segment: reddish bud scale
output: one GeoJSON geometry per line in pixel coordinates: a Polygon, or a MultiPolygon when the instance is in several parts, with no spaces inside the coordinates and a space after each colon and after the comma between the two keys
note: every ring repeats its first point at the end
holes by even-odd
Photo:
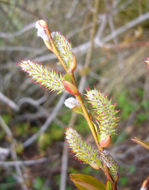
{"type": "Polygon", "coordinates": [[[71,83],[67,81],[63,81],[63,83],[65,90],[69,92],[70,94],[74,95],[78,95],[79,93],[79,92],[76,86],[71,83]]]}
{"type": "Polygon", "coordinates": [[[100,145],[103,149],[104,148],[108,147],[111,143],[111,138],[112,137],[108,136],[106,138],[100,141],[100,145]]]}
{"type": "Polygon", "coordinates": [[[75,68],[76,70],[77,64],[76,58],[73,54],[73,61],[70,65],[70,72],[74,72],[75,68]]]}
{"type": "Polygon", "coordinates": [[[39,20],[38,22],[40,26],[46,29],[48,28],[48,25],[46,21],[44,20],[39,20]]]}

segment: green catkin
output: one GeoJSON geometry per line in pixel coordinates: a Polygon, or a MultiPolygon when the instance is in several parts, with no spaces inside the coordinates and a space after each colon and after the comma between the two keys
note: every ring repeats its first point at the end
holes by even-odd
{"type": "Polygon", "coordinates": [[[116,129],[115,128],[117,125],[118,119],[116,116],[116,115],[118,111],[116,110],[115,109],[115,105],[112,104],[110,99],[109,101],[107,97],[107,96],[104,95],[104,93],[102,93],[99,91],[95,89],[93,90],[88,90],[85,95],[87,99],[88,103],[90,103],[93,110],[98,124],[100,129],[100,138],[103,139],[114,134],[115,134],[116,129]]]}
{"type": "Polygon", "coordinates": [[[106,164],[107,168],[108,167],[111,174],[114,180],[115,180],[118,174],[118,167],[117,163],[113,158],[108,151],[104,150],[105,151],[100,151],[101,159],[104,164],[106,164]]]}
{"type": "Polygon", "coordinates": [[[59,74],[52,70],[53,71],[49,71],[47,67],[45,67],[42,65],[29,60],[25,60],[27,61],[22,61],[19,65],[22,69],[23,70],[28,73],[31,78],[32,76],[32,79],[41,85],[47,88],[48,90],[53,91],[57,91],[58,94],[64,91],[65,90],[62,82],[64,79],[61,74],[59,74]]]}
{"type": "Polygon", "coordinates": [[[66,139],[70,147],[75,154],[76,157],[80,160],[86,163],[87,164],[88,164],[97,168],[101,167],[101,164],[99,155],[98,151],[93,148],[90,144],[88,144],[82,140],[81,136],[77,133],[77,131],[71,128],[68,128],[66,132],[66,139]]]}
{"type": "Polygon", "coordinates": [[[73,61],[73,56],[71,43],[62,35],[58,32],[52,32],[51,35],[57,49],[67,68],[69,70],[70,67],[71,69],[71,65],[73,61]]]}

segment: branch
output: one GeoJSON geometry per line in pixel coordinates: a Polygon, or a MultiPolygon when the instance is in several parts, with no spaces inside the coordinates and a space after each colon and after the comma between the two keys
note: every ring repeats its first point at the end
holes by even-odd
{"type": "Polygon", "coordinates": [[[11,100],[5,96],[5,95],[0,92],[0,101],[4,102],[6,104],[10,107],[15,111],[18,112],[19,110],[19,106],[11,100]]]}
{"type": "MultiPolygon", "coordinates": [[[[11,131],[4,121],[0,115],[0,122],[1,126],[6,133],[9,138],[11,142],[11,146],[10,151],[11,149],[11,155],[13,159],[13,160],[17,161],[17,155],[15,151],[15,146],[16,142],[14,138],[13,139],[13,135],[11,131]]],[[[16,164],[15,167],[17,174],[18,178],[17,178],[21,186],[22,190],[28,190],[28,189],[25,183],[24,177],[21,170],[20,166],[16,164]]]]}
{"type": "Polygon", "coordinates": [[[40,135],[45,132],[55,118],[58,113],[58,112],[62,106],[67,95],[67,93],[63,93],[63,94],[60,99],[58,103],[52,113],[43,125],[38,132],[33,135],[27,140],[24,142],[24,147],[27,147],[35,141],[38,137],[40,135]]]}
{"type": "Polygon", "coordinates": [[[49,162],[51,160],[48,158],[42,158],[40,159],[33,160],[21,161],[0,161],[0,166],[7,167],[24,166],[29,166],[39,164],[46,162],[49,162]]]}
{"type": "Polygon", "coordinates": [[[18,31],[13,33],[9,33],[1,32],[0,34],[0,38],[12,38],[17,37],[30,30],[34,28],[35,24],[36,23],[31,23],[29,24],[22,29],[18,31]]]}

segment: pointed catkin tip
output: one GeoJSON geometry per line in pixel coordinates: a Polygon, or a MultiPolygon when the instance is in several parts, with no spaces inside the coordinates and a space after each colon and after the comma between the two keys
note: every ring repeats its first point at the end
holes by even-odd
{"type": "Polygon", "coordinates": [[[79,93],[79,92],[76,86],[70,82],[68,81],[63,81],[63,83],[65,90],[69,92],[70,94],[74,95],[78,95],[79,93]]]}

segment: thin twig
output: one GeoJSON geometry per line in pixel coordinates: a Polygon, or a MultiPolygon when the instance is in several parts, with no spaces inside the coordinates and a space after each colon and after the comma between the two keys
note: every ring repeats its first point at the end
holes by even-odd
{"type": "Polygon", "coordinates": [[[66,189],[66,185],[67,173],[68,159],[68,148],[66,144],[67,143],[64,143],[63,148],[63,154],[61,162],[62,164],[61,169],[61,173],[60,186],[60,190],[65,190],[66,189]]]}
{"type": "Polygon", "coordinates": [[[19,110],[19,106],[7,97],[3,94],[0,92],[0,101],[4,102],[6,104],[15,111],[18,112],[19,110]]]}
{"type": "MultiPolygon", "coordinates": [[[[115,30],[115,32],[110,34],[105,37],[104,36],[101,40],[97,34],[94,39],[95,47],[95,48],[102,47],[106,47],[105,45],[107,44],[104,44],[111,40],[115,37],[120,35],[121,34],[141,23],[148,19],[149,19],[149,12],[148,12],[144,14],[127,23],[126,25],[119,28],[115,30]]],[[[85,54],[88,49],[90,45],[90,42],[86,42],[78,46],[73,48],[73,53],[76,54],[82,55],[85,54]]],[[[39,62],[43,62],[55,59],[56,57],[55,55],[51,54],[46,54],[46,55],[38,57],[35,59],[33,60],[37,61],[38,60],[39,62]]]]}
{"type": "Polygon", "coordinates": [[[46,162],[49,162],[50,159],[48,158],[39,158],[41,159],[32,160],[22,161],[16,160],[18,161],[0,161],[0,166],[7,167],[22,166],[29,166],[39,164],[46,162]]]}
{"type": "Polygon", "coordinates": [[[25,27],[18,31],[13,33],[7,33],[1,32],[0,35],[1,38],[12,38],[17,37],[30,30],[33,28],[34,28],[35,24],[36,23],[31,23],[25,26],[25,27]]]}
{"type": "MultiPolygon", "coordinates": [[[[68,148],[66,143],[64,141],[63,150],[63,154],[61,163],[62,163],[61,169],[61,173],[60,186],[60,190],[65,190],[66,188],[67,171],[68,163],[68,148]]],[[[76,113],[72,113],[72,114],[69,124],[68,123],[68,128],[71,127],[73,127],[75,123],[77,118],[77,114],[76,113]]]]}
{"type": "MultiPolygon", "coordinates": [[[[0,122],[1,126],[6,133],[9,138],[11,142],[10,147],[11,145],[10,149],[11,151],[11,155],[13,159],[13,160],[17,161],[17,155],[15,151],[15,147],[16,141],[13,136],[13,135],[10,129],[6,124],[1,116],[0,117],[0,122]]],[[[18,177],[19,178],[17,178],[21,186],[22,190],[28,190],[28,189],[25,183],[23,174],[22,173],[20,166],[16,164],[15,167],[18,177]]]]}
{"type": "Polygon", "coordinates": [[[23,145],[25,146],[23,147],[27,147],[33,143],[38,137],[40,135],[46,131],[54,119],[58,113],[58,112],[62,106],[67,95],[67,93],[64,93],[61,97],[58,103],[52,113],[48,118],[41,128],[40,128],[38,132],[33,135],[28,139],[25,141],[23,145]]]}
{"type": "Polygon", "coordinates": [[[24,52],[30,52],[31,53],[32,52],[37,54],[41,53],[40,54],[44,52],[46,49],[45,47],[41,48],[35,48],[24,46],[2,46],[4,47],[0,47],[0,51],[10,51],[11,52],[16,51],[21,52],[19,51],[24,52]]]}

